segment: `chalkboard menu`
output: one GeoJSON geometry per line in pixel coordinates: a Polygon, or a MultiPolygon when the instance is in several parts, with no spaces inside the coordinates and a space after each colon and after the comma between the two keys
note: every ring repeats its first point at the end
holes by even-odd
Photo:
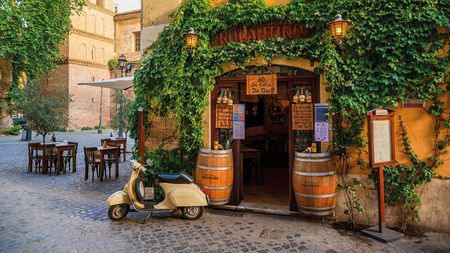
{"type": "Polygon", "coordinates": [[[229,129],[233,128],[232,122],[233,112],[233,106],[231,106],[223,104],[217,104],[216,109],[216,128],[220,128],[229,129]]]}
{"type": "Polygon", "coordinates": [[[270,74],[266,75],[247,75],[246,92],[247,95],[258,95],[277,94],[277,75],[275,74],[270,74]]]}
{"type": "Polygon", "coordinates": [[[311,103],[307,103],[303,104],[293,104],[292,107],[292,129],[295,130],[313,130],[313,104],[311,103]]]}

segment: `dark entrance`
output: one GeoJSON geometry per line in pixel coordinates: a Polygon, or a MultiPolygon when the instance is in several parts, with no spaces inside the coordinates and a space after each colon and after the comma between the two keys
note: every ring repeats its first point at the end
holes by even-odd
{"type": "Polygon", "coordinates": [[[294,150],[302,150],[311,144],[313,136],[312,131],[292,131],[290,116],[292,99],[295,94],[304,94],[312,97],[313,102],[319,102],[319,78],[311,72],[295,68],[279,66],[272,66],[268,67],[249,67],[243,70],[239,70],[228,73],[217,80],[217,84],[211,95],[211,146],[214,147],[214,141],[218,141],[221,146],[225,148],[228,146],[233,149],[235,174],[233,192],[230,204],[239,205],[241,201],[253,203],[283,206],[289,206],[291,210],[295,209],[295,200],[292,187],[292,165],[294,150]],[[233,140],[232,129],[223,129],[215,128],[217,102],[218,98],[227,100],[231,98],[234,104],[245,104],[245,140],[233,140]],[[246,95],[246,76],[253,74],[269,74],[276,73],[278,77],[277,86],[277,95],[246,95]]]}

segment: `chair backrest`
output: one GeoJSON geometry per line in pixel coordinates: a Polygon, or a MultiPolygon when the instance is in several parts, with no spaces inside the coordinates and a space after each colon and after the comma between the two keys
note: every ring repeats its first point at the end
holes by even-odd
{"type": "Polygon", "coordinates": [[[108,156],[109,159],[117,159],[119,156],[119,148],[117,147],[113,147],[115,148],[110,148],[106,150],[103,151],[103,154],[108,156]]]}
{"type": "Polygon", "coordinates": [[[51,156],[55,154],[56,149],[56,145],[54,144],[42,144],[44,152],[44,155],[47,156],[51,156]]]}
{"type": "Polygon", "coordinates": [[[75,146],[75,155],[77,153],[78,149],[78,142],[72,142],[70,141],[67,143],[75,146]]]}
{"type": "Polygon", "coordinates": [[[36,152],[36,154],[37,154],[39,150],[43,150],[43,145],[42,147],[41,143],[28,143],[28,151],[29,155],[33,155],[34,152],[36,152]]]}
{"type": "Polygon", "coordinates": [[[95,161],[97,149],[97,147],[84,147],[85,162],[87,163],[91,163],[95,161]]]}

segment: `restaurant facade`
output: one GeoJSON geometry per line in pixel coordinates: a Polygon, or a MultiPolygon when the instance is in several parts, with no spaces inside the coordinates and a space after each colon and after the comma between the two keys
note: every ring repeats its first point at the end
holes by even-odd
{"type": "MultiPolygon", "coordinates": [[[[203,147],[199,153],[205,163],[196,167],[215,167],[216,172],[231,164],[219,159],[215,162],[206,161],[217,150],[218,157],[226,155],[228,149],[232,155],[232,178],[216,189],[231,192],[230,198],[223,202],[233,206],[256,207],[288,211],[318,214],[322,211],[341,221],[347,220],[345,213],[348,207],[340,175],[338,158],[331,158],[332,148],[333,126],[330,114],[330,86],[324,74],[318,71],[322,64],[317,57],[306,55],[290,57],[275,55],[269,58],[257,54],[241,64],[231,61],[220,63],[220,75],[216,77],[214,87],[208,93],[207,104],[202,113],[203,147]],[[312,179],[301,186],[297,186],[301,177],[319,176],[320,180],[312,179]],[[320,166],[317,171],[301,171],[300,166],[320,166]],[[318,185],[322,192],[315,192],[314,196],[304,188],[314,188],[318,185]]],[[[411,164],[404,143],[404,134],[399,127],[405,126],[409,134],[410,145],[419,158],[424,159],[433,155],[435,148],[433,137],[435,133],[434,122],[435,118],[426,111],[432,102],[421,100],[407,100],[397,106],[379,109],[373,113],[381,115],[392,113],[392,138],[388,141],[391,158],[398,164],[411,164]]],[[[225,47],[230,44],[272,40],[278,38],[284,41],[310,39],[316,35],[315,28],[293,20],[261,21],[245,27],[237,24],[214,34],[210,39],[210,48],[225,47]]],[[[436,171],[442,178],[433,177],[430,182],[417,188],[421,199],[419,214],[421,222],[417,225],[430,230],[450,232],[450,194],[449,181],[444,178],[450,176],[449,154],[443,154],[440,159],[444,162],[436,171]]],[[[360,184],[355,196],[365,211],[356,215],[357,222],[368,225],[377,224],[377,202],[376,185],[368,177],[372,170],[361,165],[361,160],[369,160],[373,146],[360,149],[356,148],[350,149],[348,178],[357,180],[360,184]]],[[[158,1],[152,0],[142,0],[142,21],[141,44],[144,49],[157,39],[159,34],[174,21],[169,14],[179,9],[185,1],[177,0],[158,1]]],[[[153,123],[147,134],[146,149],[153,152],[164,142],[164,149],[171,149],[179,144],[178,140],[163,142],[166,138],[179,129],[175,120],[170,117],[153,117],[147,119],[153,123]]],[[[388,226],[397,226],[401,217],[398,207],[387,207],[386,220],[388,226]]],[[[264,1],[268,7],[287,6],[291,0],[277,1],[264,1]]],[[[223,8],[228,1],[210,1],[211,8],[223,8]]],[[[366,136],[368,141],[373,130],[369,131],[369,124],[365,122],[361,136],[366,136]]],[[[448,94],[444,93],[440,98],[448,105],[448,94]]],[[[217,173],[209,173],[205,178],[218,177],[217,173]]],[[[440,53],[448,54],[448,46],[440,53]]]]}

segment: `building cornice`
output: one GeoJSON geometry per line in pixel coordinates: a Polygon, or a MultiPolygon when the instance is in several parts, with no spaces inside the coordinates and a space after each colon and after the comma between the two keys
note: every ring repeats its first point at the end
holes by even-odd
{"type": "Polygon", "coordinates": [[[114,16],[116,13],[103,7],[101,7],[95,4],[88,2],[87,1],[87,6],[93,9],[104,13],[111,16],[114,16]]]}
{"type": "Polygon", "coordinates": [[[89,61],[73,58],[69,59],[64,59],[58,64],[72,64],[84,66],[98,68],[104,69],[108,69],[108,66],[105,64],[98,63],[90,61],[89,61]]]}
{"type": "Polygon", "coordinates": [[[116,43],[115,42],[113,38],[109,38],[104,36],[92,33],[77,29],[72,29],[71,33],[86,37],[87,37],[99,40],[112,44],[116,43]]]}
{"type": "Polygon", "coordinates": [[[141,12],[142,11],[139,10],[135,11],[123,13],[116,14],[114,17],[114,21],[121,21],[135,19],[140,19],[141,17],[141,12]]]}

